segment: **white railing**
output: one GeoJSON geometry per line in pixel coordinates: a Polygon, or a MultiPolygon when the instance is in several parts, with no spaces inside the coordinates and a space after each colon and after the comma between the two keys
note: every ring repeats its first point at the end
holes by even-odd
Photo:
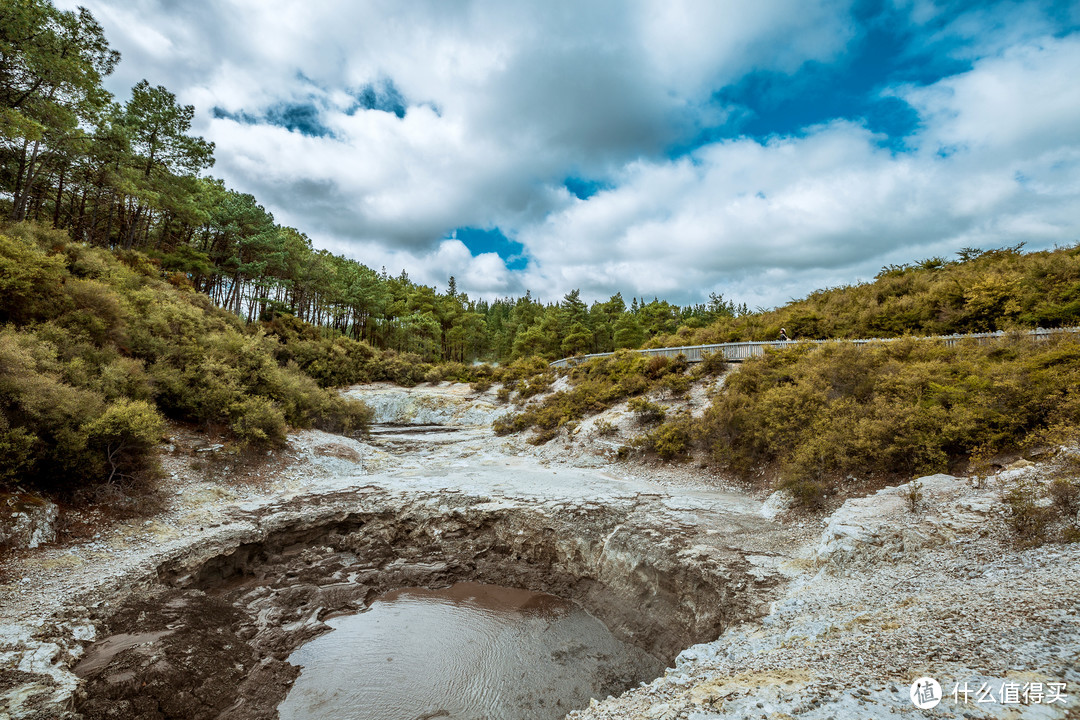
{"type": "MultiPolygon", "coordinates": [[[[639,349],[635,351],[642,354],[675,357],[681,354],[690,362],[701,362],[706,355],[722,352],[726,360],[733,362],[740,362],[749,358],[763,355],[766,348],[782,348],[802,344],[822,344],[826,342],[845,342],[859,345],[874,342],[889,342],[903,338],[881,338],[880,339],[824,340],[753,341],[690,346],[639,349]]],[[[1006,331],[921,337],[915,339],[941,341],[947,346],[953,346],[963,341],[970,340],[985,342],[1006,336],[1006,331]]],[[[550,363],[550,367],[566,367],[595,358],[611,356],[615,353],[595,353],[565,358],[550,363]]],[[[1052,329],[1037,329],[1025,332],[1037,340],[1059,333],[1080,333],[1080,327],[1052,329]]]]}

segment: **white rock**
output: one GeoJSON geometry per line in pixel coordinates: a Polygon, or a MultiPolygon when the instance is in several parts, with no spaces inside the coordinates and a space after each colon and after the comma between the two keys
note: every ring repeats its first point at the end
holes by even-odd
{"type": "Polygon", "coordinates": [[[75,625],[71,626],[72,636],[75,640],[93,642],[96,638],[96,629],[94,625],[88,623],[81,625],[75,625]]]}
{"type": "Polygon", "coordinates": [[[7,502],[13,511],[0,522],[0,544],[17,549],[32,549],[56,540],[55,524],[59,514],[58,506],[54,503],[29,495],[12,495],[7,502]]]}
{"type": "Polygon", "coordinates": [[[760,515],[770,520],[775,519],[777,515],[790,509],[795,503],[795,499],[790,492],[782,489],[771,494],[762,505],[760,511],[760,515]]]}

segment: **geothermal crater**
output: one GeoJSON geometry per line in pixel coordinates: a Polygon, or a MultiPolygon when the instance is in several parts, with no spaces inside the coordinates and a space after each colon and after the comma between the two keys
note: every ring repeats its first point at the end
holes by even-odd
{"type": "Polygon", "coordinates": [[[297,647],[329,629],[323,621],[336,614],[359,612],[381,593],[401,587],[444,587],[464,580],[541,591],[577,602],[621,639],[669,664],[683,647],[715,638],[731,623],[757,614],[772,579],[753,576],[750,563],[736,551],[694,543],[695,528],[669,525],[658,496],[643,496],[604,506],[592,503],[570,508],[558,503],[526,503],[454,493],[407,495],[368,488],[289,503],[258,519],[259,537],[232,545],[207,558],[189,554],[160,565],[156,582],[101,619],[109,637],[92,646],[75,671],[85,679],[85,698],[77,708],[88,717],[146,716],[213,717],[227,710],[229,717],[271,717],[299,670],[287,660],[297,647]]]}
{"type": "MultiPolygon", "coordinates": [[[[365,443],[312,431],[293,439],[290,463],[263,486],[223,499],[199,483],[187,485],[166,525],[175,529],[155,546],[124,547],[116,556],[116,572],[93,575],[93,563],[75,573],[81,604],[70,603],[58,613],[67,627],[93,625],[95,642],[49,637],[60,648],[47,701],[43,689],[29,705],[66,707],[84,718],[273,718],[300,671],[288,658],[302,645],[331,630],[326,621],[367,610],[384,593],[402,588],[445,588],[463,581],[544,592],[578,604],[620,640],[654,660],[634,673],[615,674],[597,689],[597,696],[623,691],[669,663],[687,646],[715,639],[731,625],[763,614],[783,579],[779,568],[793,544],[791,532],[760,517],[760,504],[744,496],[707,489],[671,486],[607,463],[582,447],[559,457],[543,457],[471,423],[489,420],[499,407],[460,388],[413,391],[368,388],[360,395],[374,404],[382,419],[407,425],[379,427],[365,443]]],[[[170,466],[182,483],[189,459],[178,451],[170,466]]]]}

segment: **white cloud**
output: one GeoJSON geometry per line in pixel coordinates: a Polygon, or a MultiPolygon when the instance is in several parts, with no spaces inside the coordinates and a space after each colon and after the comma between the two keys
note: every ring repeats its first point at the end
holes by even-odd
{"type": "Polygon", "coordinates": [[[709,91],[735,80],[748,71],[765,68],[787,73],[793,72],[809,59],[826,60],[838,54],[857,31],[845,13],[848,3],[796,2],[717,3],[686,0],[648,3],[637,16],[643,46],[648,54],[650,67],[655,68],[665,87],[677,87],[686,97],[709,91]]]}
{"type": "Polygon", "coordinates": [[[377,243],[360,243],[329,240],[326,245],[331,252],[360,260],[376,270],[385,269],[390,275],[397,276],[403,269],[413,281],[446,290],[450,276],[454,276],[460,291],[467,287],[471,297],[491,300],[502,297],[522,295],[525,291],[519,276],[511,272],[496,253],[482,253],[473,257],[465,245],[456,239],[445,239],[433,248],[421,251],[393,249],[377,243]]]}
{"type": "Polygon", "coordinates": [[[919,111],[927,127],[921,138],[925,149],[954,148],[1009,154],[1012,158],[1026,157],[1080,142],[1080,93],[1075,91],[1077,71],[1080,66],[1080,35],[1061,39],[1045,36],[1027,44],[1010,47],[999,55],[980,60],[973,70],[941,81],[929,87],[907,89],[900,94],[919,111]]]}
{"type": "Polygon", "coordinates": [[[306,98],[315,87],[332,93],[389,78],[414,103],[434,103],[448,123],[463,123],[471,133],[520,157],[521,171],[550,181],[554,166],[580,165],[583,172],[600,172],[633,156],[663,149],[691,119],[683,115],[715,87],[756,66],[791,71],[808,59],[826,60],[841,49],[849,31],[842,4],[820,0],[770,0],[754,3],[639,1],[525,3],[487,0],[462,3],[418,2],[321,3],[304,5],[288,2],[145,2],[133,7],[117,0],[85,0],[90,9],[102,18],[112,42],[126,53],[113,84],[122,93],[142,76],[176,90],[184,102],[196,102],[203,122],[209,120],[211,107],[253,111],[276,100],[306,98]],[[150,27],[174,48],[165,54],[146,50],[150,27]]]}
{"type": "Polygon", "coordinates": [[[1078,36],[1054,37],[1039,3],[1004,4],[992,12],[976,8],[939,28],[942,9],[928,0],[897,0],[912,21],[936,28],[925,47],[947,36],[972,70],[924,87],[898,86],[890,91],[917,109],[923,124],[908,153],[894,154],[858,123],[837,121],[769,141],[741,138],[707,145],[680,159],[668,160],[663,151],[729,111],[711,105],[711,92],[758,69],[794,73],[806,61],[830,62],[860,33],[844,1],[778,0],[748,4],[662,0],[529,3],[500,0],[337,3],[166,1],[81,0],[101,20],[112,43],[126,54],[112,85],[120,94],[144,76],[198,107],[198,131],[217,143],[215,174],[264,203],[279,220],[308,232],[319,246],[441,286],[452,273],[462,289],[490,297],[525,290],[551,300],[578,286],[589,299],[615,293],[700,301],[712,290],[752,304],[771,305],[820,287],[871,277],[884,264],[951,252],[962,246],[993,246],[1027,240],[1037,247],[1080,237],[1080,99],[1073,76],[1080,63],[1078,36]],[[447,233],[458,226],[499,227],[524,244],[531,263],[524,272],[509,272],[496,254],[473,256],[447,233]],[[280,128],[212,117],[212,107],[258,116],[284,103],[314,103],[332,137],[309,137],[280,128]],[[350,112],[357,89],[389,80],[411,104],[404,118],[376,110],[350,112]],[[610,189],[581,202],[559,186],[569,174],[605,180],[610,189]]]}
{"type": "Polygon", "coordinates": [[[1066,16],[1064,22],[1075,26],[1080,20],[1080,6],[1065,7],[1053,0],[998,0],[994,2],[972,3],[956,12],[959,4],[946,0],[894,0],[893,4],[906,13],[911,22],[929,31],[914,44],[914,50],[935,53],[946,52],[951,58],[975,61],[985,57],[999,54],[1014,46],[1025,44],[1058,32],[1060,20],[1055,22],[1054,14],[1066,16]]]}
{"type": "Polygon", "coordinates": [[[1024,241],[1034,248],[1075,242],[1080,235],[1080,96],[1073,92],[1072,68],[1080,67],[1080,45],[1075,38],[1047,38],[980,62],[970,71],[919,90],[908,88],[903,93],[922,113],[925,128],[915,140],[918,152],[893,155],[866,128],[839,121],[809,130],[803,135],[762,142],[746,138],[711,144],[676,162],[636,162],[619,178],[618,187],[560,211],[518,236],[538,262],[525,282],[553,299],[574,286],[595,297],[620,289],[635,294],[701,297],[712,289],[752,304],[772,305],[825,286],[872,276],[885,264],[908,262],[970,246],[999,246],[1024,241]],[[938,154],[941,146],[955,148],[951,155],[938,154]]]}

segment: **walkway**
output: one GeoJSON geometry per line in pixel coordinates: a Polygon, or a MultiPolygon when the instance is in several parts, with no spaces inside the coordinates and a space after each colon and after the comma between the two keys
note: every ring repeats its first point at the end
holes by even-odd
{"type": "MultiPolygon", "coordinates": [[[[690,363],[701,362],[705,356],[721,351],[727,361],[740,362],[749,358],[764,355],[766,348],[782,348],[804,343],[822,344],[826,342],[845,342],[859,345],[875,342],[887,342],[897,340],[902,338],[881,338],[879,339],[759,341],[725,343],[691,346],[640,349],[636,351],[646,355],[658,355],[672,357],[683,354],[690,363]]],[[[983,343],[1006,336],[1005,330],[987,333],[959,334],[918,338],[922,340],[940,340],[947,346],[952,346],[968,339],[983,343]]],[[[615,353],[595,353],[560,359],[549,364],[553,367],[565,367],[599,357],[607,357],[615,353]]],[[[1080,327],[1052,329],[1038,329],[1026,332],[1038,340],[1062,332],[1080,333],[1080,327]]]]}

